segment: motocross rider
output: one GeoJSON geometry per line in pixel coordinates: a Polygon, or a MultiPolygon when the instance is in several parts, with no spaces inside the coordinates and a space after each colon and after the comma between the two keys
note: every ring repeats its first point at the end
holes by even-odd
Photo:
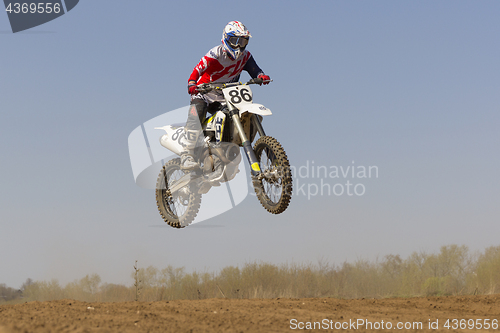
{"type": "Polygon", "coordinates": [[[199,93],[197,85],[204,83],[221,83],[238,82],[242,70],[247,71],[252,78],[260,78],[266,81],[264,84],[269,84],[270,77],[263,72],[256,63],[252,55],[245,49],[251,36],[250,33],[242,23],[238,21],[231,21],[225,26],[222,36],[222,44],[214,47],[205,55],[195,67],[188,80],[188,92],[191,96],[191,100],[185,130],[185,139],[184,143],[185,151],[181,156],[181,169],[186,170],[192,170],[198,168],[199,164],[195,162],[193,155],[199,137],[202,132],[201,124],[204,122],[208,108],[224,101],[222,93],[214,90],[208,93],[204,94],[199,93]]]}

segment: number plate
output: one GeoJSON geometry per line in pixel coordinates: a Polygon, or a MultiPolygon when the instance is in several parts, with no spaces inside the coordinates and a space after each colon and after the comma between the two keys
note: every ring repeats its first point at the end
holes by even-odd
{"type": "Polygon", "coordinates": [[[226,101],[236,106],[244,104],[251,104],[253,99],[252,91],[248,85],[240,85],[231,87],[222,90],[226,101]]]}

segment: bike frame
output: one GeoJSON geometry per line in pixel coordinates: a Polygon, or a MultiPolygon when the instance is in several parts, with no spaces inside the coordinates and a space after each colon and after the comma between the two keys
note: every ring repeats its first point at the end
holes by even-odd
{"type": "MultiPolygon", "coordinates": [[[[250,117],[260,136],[265,136],[265,132],[262,126],[260,117],[272,115],[272,111],[260,104],[253,103],[253,98],[251,90],[247,85],[254,82],[249,83],[243,84],[238,82],[225,84],[220,87],[215,87],[215,89],[222,90],[230,116],[236,129],[246,156],[251,168],[252,175],[256,176],[261,172],[259,164],[251,146],[251,142],[249,138],[250,133],[246,133],[240,118],[247,112],[252,114],[250,117]]],[[[183,135],[184,127],[177,127],[170,125],[154,128],[163,130],[167,133],[160,138],[160,144],[171,151],[180,156],[184,150],[180,140],[181,136],[183,135]]],[[[223,125],[226,116],[223,112],[219,111],[211,118],[206,128],[210,130],[215,130],[217,143],[223,138],[221,138],[222,128],[217,128],[218,125],[223,125]]]]}

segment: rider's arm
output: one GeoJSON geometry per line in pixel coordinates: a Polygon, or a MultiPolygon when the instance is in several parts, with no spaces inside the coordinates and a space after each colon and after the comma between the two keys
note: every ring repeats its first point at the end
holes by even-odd
{"type": "Polygon", "coordinates": [[[213,58],[206,55],[200,60],[200,62],[194,67],[193,71],[190,76],[188,82],[189,84],[192,80],[196,83],[197,83],[199,79],[207,70],[210,67],[218,62],[217,60],[213,58]]]}
{"type": "Polygon", "coordinates": [[[206,65],[205,67],[203,59],[207,57],[203,57],[200,61],[195,67],[188,80],[188,92],[190,95],[194,95],[198,92],[196,87],[197,83],[197,82],[202,74],[206,69],[206,65]]]}
{"type": "Polygon", "coordinates": [[[246,63],[243,69],[247,71],[252,78],[257,78],[260,74],[264,74],[264,73],[256,63],[252,55],[251,55],[249,59],[246,63]]]}
{"type": "Polygon", "coordinates": [[[188,80],[188,84],[191,84],[193,81],[196,85],[196,83],[206,68],[203,67],[203,57],[202,59],[194,68],[188,80]]]}

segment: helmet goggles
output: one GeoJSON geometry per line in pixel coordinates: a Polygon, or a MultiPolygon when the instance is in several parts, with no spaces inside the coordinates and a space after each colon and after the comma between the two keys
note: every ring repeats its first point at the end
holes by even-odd
{"type": "Polygon", "coordinates": [[[242,37],[234,36],[230,36],[228,39],[229,44],[233,47],[236,48],[244,48],[247,46],[249,39],[248,37],[242,37]]]}

